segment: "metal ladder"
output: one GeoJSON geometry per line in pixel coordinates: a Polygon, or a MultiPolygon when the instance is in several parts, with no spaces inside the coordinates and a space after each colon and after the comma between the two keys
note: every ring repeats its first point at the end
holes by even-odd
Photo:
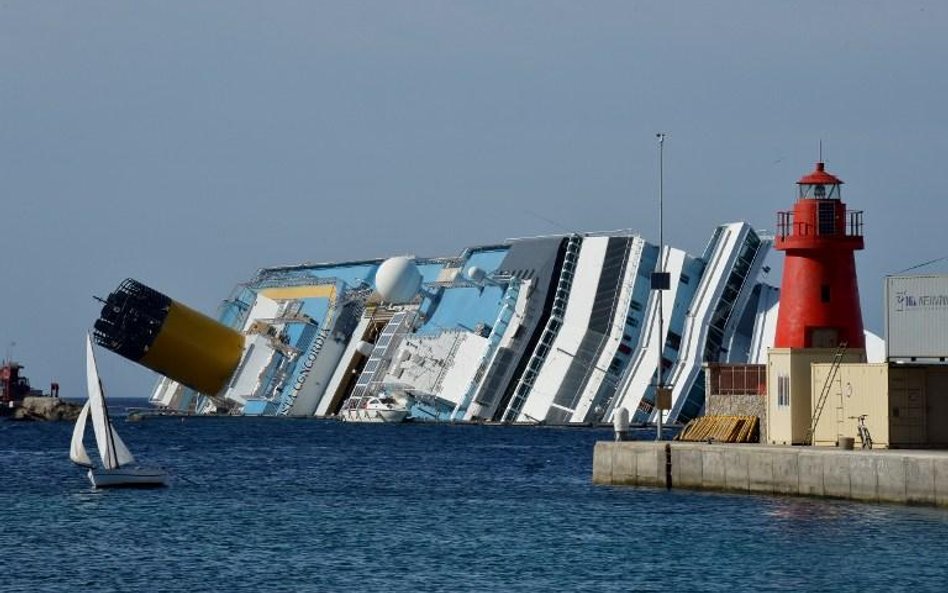
{"type": "Polygon", "coordinates": [[[840,342],[834,354],[830,370],[825,381],[812,416],[811,424],[807,432],[805,441],[807,445],[812,445],[816,428],[831,390],[832,384],[836,377],[841,363],[847,347],[847,342],[840,342]]]}

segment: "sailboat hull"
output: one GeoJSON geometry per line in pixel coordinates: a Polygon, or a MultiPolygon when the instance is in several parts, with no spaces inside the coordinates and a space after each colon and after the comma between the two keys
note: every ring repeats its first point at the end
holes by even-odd
{"type": "Polygon", "coordinates": [[[88,470],[88,476],[94,488],[141,488],[162,487],[167,485],[167,472],[159,468],[137,467],[124,467],[113,470],[98,468],[88,470]]]}

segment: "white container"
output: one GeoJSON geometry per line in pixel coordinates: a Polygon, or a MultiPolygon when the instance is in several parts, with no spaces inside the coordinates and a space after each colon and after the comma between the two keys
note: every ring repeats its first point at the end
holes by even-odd
{"type": "Polygon", "coordinates": [[[886,360],[906,362],[945,362],[948,357],[948,275],[930,276],[890,276],[886,278],[885,290],[886,316],[886,360]]]}

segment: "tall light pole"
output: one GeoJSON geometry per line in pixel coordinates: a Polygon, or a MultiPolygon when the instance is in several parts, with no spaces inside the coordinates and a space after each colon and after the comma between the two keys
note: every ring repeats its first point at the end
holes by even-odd
{"type": "Polygon", "coordinates": [[[655,406],[658,412],[656,438],[657,442],[662,440],[663,426],[663,410],[671,404],[665,400],[669,398],[664,386],[663,369],[664,332],[663,301],[663,291],[670,289],[670,279],[664,268],[663,204],[663,151],[666,134],[662,131],[656,134],[659,146],[659,254],[656,272],[652,276],[651,288],[655,291],[658,302],[658,335],[657,374],[655,394],[655,406]]]}

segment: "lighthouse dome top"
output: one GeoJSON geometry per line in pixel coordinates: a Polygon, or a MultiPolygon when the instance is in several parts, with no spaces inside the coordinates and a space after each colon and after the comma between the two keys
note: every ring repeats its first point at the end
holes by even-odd
{"type": "Polygon", "coordinates": [[[821,199],[840,199],[839,188],[844,182],[837,177],[825,171],[825,166],[823,162],[818,162],[814,171],[804,176],[798,181],[800,198],[821,199]]]}

